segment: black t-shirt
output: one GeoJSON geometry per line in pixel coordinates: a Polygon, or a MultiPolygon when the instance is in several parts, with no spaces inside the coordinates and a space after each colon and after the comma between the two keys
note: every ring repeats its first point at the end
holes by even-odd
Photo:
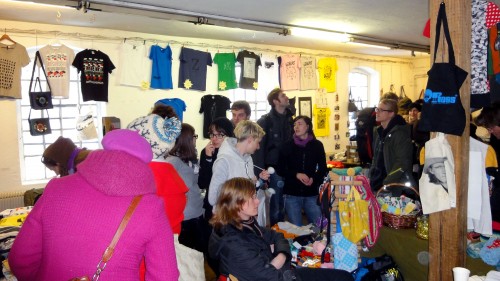
{"type": "Polygon", "coordinates": [[[219,117],[226,117],[226,112],[230,109],[230,105],[231,101],[227,97],[219,95],[206,95],[201,98],[201,105],[199,113],[204,113],[204,118],[203,133],[204,139],[209,137],[208,129],[213,120],[219,117]]]}
{"type": "Polygon", "coordinates": [[[241,64],[241,72],[240,76],[239,87],[245,89],[251,89],[256,90],[258,85],[258,68],[261,64],[260,57],[255,53],[245,50],[239,52],[237,57],[237,61],[241,64]]]}
{"type": "Polygon", "coordinates": [[[115,67],[108,55],[98,50],[86,49],[77,54],[72,64],[81,74],[80,81],[81,79],[81,88],[83,99],[83,101],[89,101],[91,100],[108,102],[108,87],[109,81],[108,74],[110,74],[115,67]]]}

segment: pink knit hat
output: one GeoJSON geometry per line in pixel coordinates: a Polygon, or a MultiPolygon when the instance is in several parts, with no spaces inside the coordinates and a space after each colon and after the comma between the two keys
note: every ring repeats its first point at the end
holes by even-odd
{"type": "Polygon", "coordinates": [[[136,131],[125,129],[117,129],[109,132],[105,135],[102,141],[102,145],[105,150],[116,150],[123,151],[134,156],[138,158],[142,161],[146,163],[152,162],[153,155],[151,147],[149,143],[136,131]]]}

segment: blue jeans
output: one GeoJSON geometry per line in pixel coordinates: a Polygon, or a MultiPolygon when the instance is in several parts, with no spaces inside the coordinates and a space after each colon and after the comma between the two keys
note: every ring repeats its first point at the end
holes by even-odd
{"type": "Polygon", "coordinates": [[[309,224],[316,222],[321,215],[321,211],[317,201],[318,196],[300,197],[299,196],[285,195],[285,208],[288,219],[289,222],[298,226],[302,226],[302,210],[304,210],[309,224]]]}
{"type": "Polygon", "coordinates": [[[282,177],[275,173],[270,175],[269,182],[269,188],[273,188],[275,190],[275,194],[270,198],[270,209],[269,213],[271,226],[275,225],[278,222],[284,221],[284,202],[283,193],[284,181],[282,177]]]}

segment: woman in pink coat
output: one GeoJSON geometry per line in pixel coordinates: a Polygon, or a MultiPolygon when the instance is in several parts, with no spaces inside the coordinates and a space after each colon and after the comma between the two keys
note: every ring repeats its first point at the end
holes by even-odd
{"type": "Polygon", "coordinates": [[[144,195],[116,246],[113,256],[100,276],[102,280],[139,280],[139,264],[144,256],[147,265],[146,280],[178,280],[179,274],[177,267],[172,231],[165,213],[162,200],[157,196],[153,174],[147,164],[152,160],[152,152],[149,143],[136,132],[128,130],[115,130],[106,134],[102,142],[104,150],[97,150],[90,154],[85,161],[80,164],[77,173],[61,178],[54,179],[49,182],[42,196],[22,227],[15,241],[8,258],[11,269],[18,280],[62,280],[66,281],[75,277],[88,276],[92,277],[104,251],[111,241],[128,207],[135,196],[144,195]]]}

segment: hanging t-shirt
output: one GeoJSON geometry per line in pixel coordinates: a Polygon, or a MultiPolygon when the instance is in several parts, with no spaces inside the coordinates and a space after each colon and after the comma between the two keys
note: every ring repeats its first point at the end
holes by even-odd
{"type": "Polygon", "coordinates": [[[308,90],[317,89],[317,77],[316,73],[317,69],[316,64],[316,58],[312,57],[301,56],[300,61],[300,90],[308,90]]]}
{"type": "Polygon", "coordinates": [[[319,78],[320,83],[319,87],[321,88],[325,88],[327,92],[335,92],[336,90],[336,81],[337,63],[335,58],[323,58],[318,61],[318,69],[320,77],[320,80],[319,78]]]}
{"type": "Polygon", "coordinates": [[[217,53],[214,57],[214,61],[218,66],[218,81],[217,87],[219,91],[223,91],[237,88],[236,74],[235,69],[236,57],[235,53],[217,53]]]}
{"type": "Polygon", "coordinates": [[[185,102],[181,99],[177,98],[165,98],[167,99],[162,99],[157,101],[155,104],[161,103],[162,104],[172,107],[177,115],[180,121],[183,121],[183,112],[186,111],[186,106],[185,102]]]}
{"type": "Polygon", "coordinates": [[[231,101],[227,97],[219,95],[206,95],[201,98],[201,105],[199,113],[204,113],[203,134],[204,138],[208,138],[209,134],[208,129],[213,120],[219,117],[226,117],[227,110],[229,110],[231,101]]]}
{"type": "Polygon", "coordinates": [[[68,98],[69,96],[70,68],[75,56],[74,51],[70,48],[62,44],[58,46],[46,45],[39,50],[46,72],[48,80],[50,84],[52,96],[54,98],[68,98]]]}
{"type": "Polygon", "coordinates": [[[258,69],[261,65],[261,61],[260,57],[256,54],[247,50],[243,50],[238,53],[237,60],[241,65],[241,72],[240,76],[239,87],[245,89],[251,89],[256,90],[258,87],[258,69]]]}
{"type": "Polygon", "coordinates": [[[81,75],[80,79],[81,81],[81,88],[83,101],[89,101],[91,100],[108,102],[108,93],[109,75],[115,67],[108,55],[98,50],[86,49],[76,54],[76,55],[72,65],[77,68],[81,75]]]}
{"type": "Polygon", "coordinates": [[[31,62],[25,47],[18,43],[12,45],[8,45],[0,43],[0,97],[5,97],[10,98],[21,99],[21,70],[31,62]]]}
{"type": "Polygon", "coordinates": [[[212,58],[210,53],[187,48],[183,47],[181,50],[180,57],[179,56],[180,61],[179,76],[178,87],[187,89],[205,91],[206,87],[207,65],[212,66],[212,58]]]}
{"type": "Polygon", "coordinates": [[[299,90],[299,71],[300,63],[298,55],[291,54],[287,54],[282,56],[282,60],[280,68],[281,76],[281,86],[282,90],[299,90]]]}
{"type": "Polygon", "coordinates": [[[263,93],[267,96],[268,93],[275,88],[280,87],[279,78],[279,67],[277,59],[275,55],[263,55],[261,59],[262,63],[262,67],[260,67],[258,71],[259,83],[259,93],[263,93]]]}
{"type": "Polygon", "coordinates": [[[150,88],[161,89],[173,89],[172,74],[172,52],[170,47],[168,44],[165,49],[157,45],[152,45],[150,49],[149,59],[152,59],[151,82],[150,88]]]}
{"type": "Polygon", "coordinates": [[[121,66],[119,70],[119,84],[129,86],[139,87],[143,87],[143,84],[148,82],[150,77],[151,69],[151,62],[147,58],[147,49],[146,45],[142,42],[138,43],[131,41],[127,41],[122,43],[120,47],[120,58],[121,66]]]}
{"type": "Polygon", "coordinates": [[[313,109],[315,119],[313,119],[314,123],[313,125],[314,127],[314,132],[315,136],[320,137],[329,136],[330,130],[329,120],[331,112],[329,108],[317,108],[315,104],[314,109],[314,111],[313,109]]]}

